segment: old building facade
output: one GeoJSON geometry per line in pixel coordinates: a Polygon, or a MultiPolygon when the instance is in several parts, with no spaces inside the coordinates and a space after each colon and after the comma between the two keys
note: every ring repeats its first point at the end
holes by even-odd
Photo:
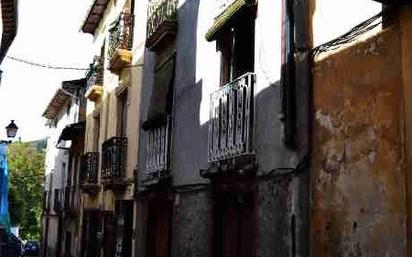
{"type": "Polygon", "coordinates": [[[47,121],[51,133],[48,139],[46,152],[44,200],[42,217],[43,221],[42,234],[42,256],[75,256],[73,255],[81,249],[76,248],[80,233],[78,229],[80,226],[78,217],[80,205],[79,193],[80,157],[83,152],[85,120],[86,102],[84,97],[85,89],[85,79],[64,81],[52,98],[43,114],[47,121]]]}
{"type": "Polygon", "coordinates": [[[146,4],[127,0],[129,1],[93,1],[92,5],[83,24],[82,31],[93,36],[93,50],[96,56],[87,75],[87,105],[85,143],[82,165],[82,209],[81,213],[82,227],[81,251],[78,256],[114,256],[131,257],[134,243],[133,235],[134,217],[134,176],[137,158],[139,107],[141,78],[140,74],[143,60],[145,12],[140,6],[146,4]]]}
{"type": "MultiPolygon", "coordinates": [[[[294,92],[282,91],[282,72],[291,77],[291,73],[283,69],[282,56],[291,45],[293,38],[282,36],[282,31],[288,31],[287,23],[292,20],[287,1],[179,1],[153,1],[153,14],[149,10],[140,112],[141,124],[138,169],[138,183],[136,187],[137,215],[136,219],[137,241],[135,256],[289,256],[308,252],[308,208],[309,200],[307,164],[308,145],[304,142],[309,127],[298,127],[293,123],[298,119],[307,126],[307,113],[303,112],[294,115],[294,104],[283,97],[296,97],[294,92]],[[158,22],[157,16],[166,17],[167,21],[158,22]],[[298,138],[301,145],[294,144],[298,138]],[[169,10],[174,14],[168,18],[169,10]],[[155,4],[169,7],[160,8],[155,4]]],[[[305,23],[296,23],[302,35],[299,42],[309,50],[310,42],[305,42],[305,23]]],[[[308,103],[305,94],[300,94],[301,103],[308,103]]],[[[301,16],[307,16],[310,12],[301,10],[301,16]]]]}

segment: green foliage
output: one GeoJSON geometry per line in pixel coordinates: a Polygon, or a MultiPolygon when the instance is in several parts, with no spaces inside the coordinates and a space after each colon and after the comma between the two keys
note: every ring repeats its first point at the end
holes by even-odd
{"type": "Polygon", "coordinates": [[[12,226],[20,226],[20,238],[28,240],[39,240],[40,234],[42,204],[43,192],[43,183],[44,165],[45,153],[44,148],[37,148],[27,143],[17,142],[10,145],[8,150],[9,176],[9,208],[12,226]]]}

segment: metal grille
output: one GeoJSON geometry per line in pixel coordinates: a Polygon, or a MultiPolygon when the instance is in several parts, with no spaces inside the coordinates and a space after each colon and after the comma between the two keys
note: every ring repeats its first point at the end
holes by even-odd
{"type": "Polygon", "coordinates": [[[150,38],[160,28],[163,23],[167,21],[176,22],[177,18],[177,0],[158,0],[156,1],[152,1],[149,3],[148,10],[147,33],[147,38],[150,38]]]}
{"type": "Polygon", "coordinates": [[[229,83],[217,91],[211,94],[210,119],[209,127],[208,162],[215,162],[247,154],[252,154],[253,119],[254,117],[254,90],[255,74],[251,73],[246,73],[237,79],[229,83]]]}
{"type": "Polygon", "coordinates": [[[166,124],[156,128],[151,129],[146,132],[147,141],[146,139],[146,181],[157,179],[161,177],[168,176],[169,167],[170,139],[171,118],[168,116],[166,124]]]}
{"type": "Polygon", "coordinates": [[[103,143],[102,148],[102,163],[101,178],[106,180],[116,178],[123,178],[125,177],[127,154],[127,138],[121,137],[113,137],[103,143]]]}
{"type": "Polygon", "coordinates": [[[109,33],[109,41],[108,58],[111,59],[116,51],[118,49],[132,50],[133,37],[134,15],[127,13],[121,13],[113,28],[110,29],[109,33]]]}
{"type": "Polygon", "coordinates": [[[81,164],[81,183],[83,184],[87,183],[88,184],[97,184],[98,174],[99,153],[95,152],[87,152],[89,153],[85,153],[82,157],[81,164]]]}
{"type": "Polygon", "coordinates": [[[104,72],[103,61],[101,57],[99,56],[95,56],[93,60],[93,63],[90,64],[89,69],[86,73],[85,75],[87,83],[86,86],[86,90],[88,90],[91,86],[96,85],[103,85],[103,80],[104,72]]]}

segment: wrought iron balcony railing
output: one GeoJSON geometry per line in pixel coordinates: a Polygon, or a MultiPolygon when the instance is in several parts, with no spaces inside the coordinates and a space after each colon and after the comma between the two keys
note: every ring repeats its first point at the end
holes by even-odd
{"type": "Polygon", "coordinates": [[[99,153],[97,152],[87,152],[82,156],[81,165],[81,184],[97,184],[98,182],[98,173],[99,153]]]}
{"type": "Polygon", "coordinates": [[[177,0],[152,0],[149,4],[148,8],[147,35],[147,40],[146,45],[152,48],[154,44],[160,40],[165,34],[170,33],[175,33],[177,29],[177,0]]]}
{"type": "Polygon", "coordinates": [[[150,129],[146,132],[147,139],[146,142],[146,177],[144,183],[149,183],[169,176],[170,143],[171,118],[168,116],[166,124],[156,128],[150,129]]]}
{"type": "Polygon", "coordinates": [[[86,84],[86,91],[90,88],[95,85],[99,85],[102,86],[103,84],[104,69],[103,65],[103,61],[101,57],[99,56],[95,56],[93,61],[94,62],[90,64],[89,69],[86,73],[85,75],[87,83],[86,84]]]}
{"type": "Polygon", "coordinates": [[[252,146],[253,138],[254,104],[254,91],[255,75],[252,73],[247,73],[229,83],[211,95],[210,117],[208,142],[208,161],[213,163],[241,156],[254,154],[252,146]]]}
{"type": "Polygon", "coordinates": [[[117,49],[121,49],[130,50],[132,49],[133,39],[133,34],[134,16],[129,13],[121,13],[118,19],[110,30],[109,33],[109,42],[108,57],[110,61],[112,59],[117,49]]]}
{"type": "Polygon", "coordinates": [[[109,182],[114,179],[123,179],[125,178],[127,155],[127,138],[121,137],[112,137],[112,138],[104,142],[102,146],[102,156],[101,173],[101,177],[105,182],[109,182]]]}

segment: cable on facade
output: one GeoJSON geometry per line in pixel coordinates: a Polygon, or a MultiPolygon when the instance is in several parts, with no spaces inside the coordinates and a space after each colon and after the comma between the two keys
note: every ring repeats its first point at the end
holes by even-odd
{"type": "Polygon", "coordinates": [[[174,192],[179,193],[196,192],[206,190],[211,188],[211,184],[209,183],[193,183],[195,184],[190,184],[175,186],[172,189],[174,192]]]}
{"type": "Polygon", "coordinates": [[[85,71],[90,69],[88,68],[71,67],[57,66],[47,64],[43,64],[34,62],[11,56],[5,56],[9,59],[19,62],[29,65],[42,68],[60,70],[80,70],[85,71]]]}
{"type": "Polygon", "coordinates": [[[356,26],[346,33],[334,39],[316,47],[312,51],[312,57],[315,57],[321,53],[326,52],[337,49],[343,45],[350,43],[356,40],[360,36],[370,31],[378,26],[382,24],[382,20],[383,12],[381,12],[376,15],[370,18],[356,26]]]}
{"type": "Polygon", "coordinates": [[[276,179],[280,177],[291,175],[296,175],[305,170],[309,167],[310,163],[309,155],[305,155],[301,160],[296,166],[297,167],[276,168],[272,170],[268,173],[260,176],[258,177],[264,180],[271,180],[276,179]]]}

